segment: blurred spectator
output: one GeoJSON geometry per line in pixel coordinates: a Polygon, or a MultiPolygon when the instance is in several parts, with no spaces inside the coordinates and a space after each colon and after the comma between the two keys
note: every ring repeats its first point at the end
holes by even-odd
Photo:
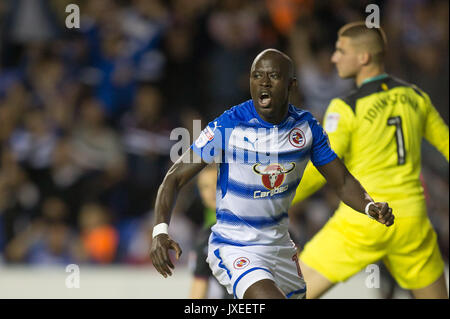
{"type": "Polygon", "coordinates": [[[129,216],[134,215],[139,215],[149,210],[157,191],[159,184],[163,177],[163,168],[168,160],[170,149],[173,143],[169,138],[171,129],[175,126],[172,119],[165,115],[162,95],[157,87],[150,85],[141,85],[138,90],[134,105],[131,111],[126,113],[122,119],[122,143],[127,156],[128,170],[128,186],[130,190],[130,205],[127,212],[129,216]]]}
{"type": "Polygon", "coordinates": [[[128,39],[129,51],[136,63],[135,76],[140,81],[158,81],[161,77],[164,64],[166,60],[160,49],[160,41],[168,26],[169,13],[167,9],[160,0],[149,1],[145,0],[133,0],[132,5],[125,8],[120,18],[121,26],[125,37],[128,39]]]}
{"type": "Polygon", "coordinates": [[[132,103],[138,81],[155,81],[160,79],[165,60],[160,51],[160,39],[166,27],[168,15],[165,8],[159,0],[151,1],[134,0],[131,5],[122,9],[115,1],[100,1],[94,4],[92,0],[87,7],[87,15],[83,18],[87,22],[83,31],[88,40],[90,54],[93,68],[97,74],[95,85],[97,97],[101,100],[107,116],[116,120],[129,108],[132,103]]]}
{"type": "Polygon", "coordinates": [[[118,248],[118,257],[121,262],[132,265],[140,265],[150,263],[148,251],[152,236],[151,237],[153,225],[151,218],[150,219],[147,213],[145,216],[138,218],[131,218],[126,220],[122,220],[119,225],[118,228],[120,239],[120,244],[118,248]]]}
{"type": "Polygon", "coordinates": [[[8,20],[9,36],[12,41],[18,43],[24,43],[48,41],[58,35],[58,29],[55,18],[49,6],[48,1],[42,0],[19,0],[15,1],[8,1],[10,6],[9,21],[8,20]]]}
{"type": "Polygon", "coordinates": [[[8,92],[6,93],[4,98],[0,102],[0,143],[7,143],[13,131],[17,129],[21,123],[22,116],[29,102],[30,96],[22,84],[18,83],[12,85],[8,92]]]}
{"type": "Polygon", "coordinates": [[[49,123],[43,110],[37,108],[33,108],[28,110],[23,116],[23,126],[17,127],[10,136],[9,143],[14,156],[23,169],[33,184],[39,190],[35,192],[40,195],[37,196],[39,206],[47,196],[51,195],[52,185],[50,179],[50,173],[52,162],[52,155],[57,139],[49,123]]]}
{"type": "Polygon", "coordinates": [[[449,78],[448,73],[449,69],[448,52],[448,39],[449,3],[445,1],[430,1],[421,0],[417,1],[402,1],[388,2],[386,10],[388,18],[386,22],[389,36],[389,44],[396,53],[392,58],[392,67],[403,73],[407,78],[428,93],[435,106],[448,124],[449,113],[448,83],[449,78]]]}
{"type": "Polygon", "coordinates": [[[38,204],[41,196],[38,187],[30,181],[25,171],[19,164],[13,153],[8,148],[4,147],[1,151],[0,156],[0,213],[2,220],[4,237],[7,243],[11,240],[18,234],[26,228],[32,217],[37,216],[38,204]]]}
{"type": "Polygon", "coordinates": [[[319,34],[311,34],[311,30],[317,30],[317,28],[309,28],[315,21],[307,21],[296,26],[291,33],[290,43],[292,52],[291,55],[297,67],[297,76],[298,86],[303,97],[301,107],[313,113],[316,118],[321,121],[330,101],[334,98],[347,93],[354,85],[351,80],[342,80],[338,75],[335,67],[331,60],[331,56],[334,50],[334,46],[329,43],[324,43],[318,38],[319,34]]]}
{"type": "Polygon", "coordinates": [[[79,219],[81,245],[81,249],[79,249],[78,258],[82,261],[103,264],[114,262],[116,255],[118,244],[118,234],[116,229],[111,225],[109,215],[106,208],[97,203],[87,203],[82,208],[80,212],[79,219]]]}
{"type": "Polygon", "coordinates": [[[210,103],[209,116],[220,114],[229,107],[238,103],[238,102],[249,98],[248,79],[249,78],[250,66],[255,55],[259,48],[260,32],[260,27],[258,13],[255,9],[256,4],[249,1],[226,0],[219,2],[217,9],[210,14],[207,27],[209,34],[213,41],[213,45],[210,51],[209,58],[209,74],[208,72],[209,84],[208,91],[211,99],[210,103]]]}
{"type": "Polygon", "coordinates": [[[135,88],[135,81],[133,71],[133,63],[130,57],[125,55],[125,40],[121,35],[116,33],[121,31],[112,31],[105,35],[102,43],[100,59],[95,63],[94,67],[97,67],[101,73],[100,81],[97,86],[97,96],[102,102],[102,106],[107,116],[113,118],[122,113],[124,108],[128,107],[128,103],[132,100],[135,88]]]}
{"type": "Polygon", "coordinates": [[[47,198],[43,206],[42,217],[36,219],[22,232],[11,241],[6,248],[6,259],[11,262],[26,262],[32,264],[66,264],[74,262],[72,254],[73,233],[65,221],[67,214],[67,208],[64,202],[56,198],[47,198]]]}
{"type": "Polygon", "coordinates": [[[192,80],[193,76],[201,78],[205,76],[203,66],[196,58],[194,54],[194,32],[192,28],[182,25],[175,25],[167,32],[164,43],[164,48],[169,59],[166,65],[164,80],[164,90],[167,97],[167,104],[171,111],[194,106],[198,101],[202,101],[201,91],[201,87],[197,86],[195,81],[192,80]]]}
{"type": "Polygon", "coordinates": [[[73,160],[84,172],[84,176],[91,182],[84,191],[89,192],[91,196],[98,196],[108,189],[112,187],[122,179],[126,173],[125,160],[122,147],[116,132],[106,125],[104,115],[100,102],[93,98],[88,98],[81,104],[78,124],[75,125],[71,139],[73,160]]]}
{"type": "Polygon", "coordinates": [[[104,115],[104,112],[99,101],[93,98],[88,98],[83,101],[80,107],[79,119],[74,128],[72,138],[72,142],[74,150],[73,154],[75,162],[81,167],[87,171],[93,170],[100,171],[107,171],[113,176],[118,176],[122,175],[124,160],[121,146],[119,142],[117,133],[107,126],[104,115]]]}
{"type": "Polygon", "coordinates": [[[282,34],[288,36],[291,32],[296,23],[299,18],[306,15],[310,15],[312,13],[314,1],[312,0],[266,0],[266,4],[272,20],[274,25],[279,31],[282,34]]]}
{"type": "Polygon", "coordinates": [[[75,161],[73,157],[73,147],[68,137],[58,139],[58,142],[55,146],[52,156],[52,165],[51,170],[49,173],[49,182],[51,182],[51,189],[50,193],[54,196],[57,196],[67,202],[69,207],[69,214],[68,221],[73,228],[77,223],[77,214],[86,196],[83,193],[84,170],[75,161]]]}

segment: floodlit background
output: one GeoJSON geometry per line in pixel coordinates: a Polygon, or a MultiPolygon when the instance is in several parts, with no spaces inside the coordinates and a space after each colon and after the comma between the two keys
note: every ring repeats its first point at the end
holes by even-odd
{"type": "MultiPolygon", "coordinates": [[[[88,1],[48,0],[1,0],[0,7],[0,298],[187,298],[191,280],[190,251],[203,222],[203,208],[194,182],[187,186],[177,202],[170,228],[171,235],[182,247],[184,252],[173,277],[165,280],[152,267],[148,255],[154,202],[158,186],[171,163],[169,152],[174,142],[169,139],[170,131],[178,126],[192,130],[193,119],[201,119],[203,126],[228,108],[249,98],[248,77],[251,61],[260,50],[271,47],[283,50],[295,60],[299,80],[298,105],[321,119],[330,99],[353,88],[353,82],[339,79],[330,60],[339,27],[348,22],[366,19],[365,6],[376,3],[381,10],[381,23],[389,39],[388,72],[420,87],[429,94],[435,106],[448,124],[449,100],[448,1],[414,0],[379,1],[313,0],[92,0],[88,1]],[[66,6],[70,3],[78,4],[81,12],[81,29],[65,28],[66,6]],[[80,266],[80,288],[66,289],[67,267],[70,263],[80,266]]],[[[427,143],[423,143],[423,176],[430,218],[437,232],[443,256],[448,265],[449,227],[448,162],[427,143]]],[[[336,198],[326,187],[309,200],[291,210],[291,235],[301,248],[329,218],[337,204],[336,198]]],[[[381,288],[372,290],[364,286],[368,273],[362,272],[345,284],[335,288],[325,298],[409,298],[409,294],[396,286],[385,269],[381,267],[381,288]]]]}

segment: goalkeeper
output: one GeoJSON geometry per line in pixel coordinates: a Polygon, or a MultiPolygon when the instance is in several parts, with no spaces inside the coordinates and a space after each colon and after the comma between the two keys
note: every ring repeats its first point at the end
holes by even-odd
{"type": "MultiPolygon", "coordinates": [[[[342,202],[333,216],[327,223],[305,246],[300,255],[300,265],[308,287],[307,298],[318,298],[338,282],[345,281],[368,265],[382,260],[401,287],[412,291],[415,298],[448,298],[444,272],[444,264],[437,242],[437,236],[427,215],[423,189],[419,178],[421,167],[421,146],[422,138],[426,139],[449,160],[449,129],[432,104],[428,95],[413,85],[404,82],[385,73],[383,60],[386,49],[386,38],[382,29],[368,29],[362,21],[345,25],[339,31],[335,51],[332,57],[341,78],[353,78],[358,88],[346,96],[332,100],[325,114],[323,126],[329,136],[331,146],[346,165],[351,173],[363,184],[374,199],[382,198],[388,202],[396,213],[396,223],[391,227],[386,227],[355,212],[342,202]]],[[[325,180],[309,162],[298,188],[293,203],[303,200],[325,184],[325,180]]]]}

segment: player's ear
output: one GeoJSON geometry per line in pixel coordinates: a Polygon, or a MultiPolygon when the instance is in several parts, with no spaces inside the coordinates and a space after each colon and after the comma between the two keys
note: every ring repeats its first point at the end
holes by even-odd
{"type": "Polygon", "coordinates": [[[358,62],[362,65],[368,65],[371,60],[371,56],[369,52],[368,51],[364,51],[358,54],[358,62]]]}
{"type": "Polygon", "coordinates": [[[290,79],[290,81],[288,89],[289,99],[289,103],[291,103],[295,105],[299,105],[301,101],[300,94],[298,87],[298,83],[296,77],[294,77],[290,79]]]}

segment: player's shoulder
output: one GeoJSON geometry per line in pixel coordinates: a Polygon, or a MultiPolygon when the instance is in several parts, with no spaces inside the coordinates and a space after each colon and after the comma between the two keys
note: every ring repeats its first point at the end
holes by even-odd
{"type": "Polygon", "coordinates": [[[221,116],[218,117],[222,119],[223,120],[228,121],[231,123],[237,124],[237,123],[250,120],[253,117],[252,112],[252,100],[248,100],[246,101],[241,103],[237,105],[231,107],[225,111],[224,112],[221,116]]]}
{"type": "Polygon", "coordinates": [[[354,113],[356,105],[356,101],[364,95],[357,90],[359,89],[354,89],[349,92],[345,94],[336,97],[332,99],[331,100],[329,104],[328,109],[332,107],[334,111],[340,110],[344,110],[345,111],[350,110],[351,113],[354,113]]]}
{"type": "Polygon", "coordinates": [[[392,88],[402,87],[412,89],[415,93],[421,97],[425,97],[425,92],[416,85],[412,83],[410,83],[406,81],[391,75],[386,79],[386,85],[388,89],[394,89],[392,88]]]}
{"type": "Polygon", "coordinates": [[[408,90],[412,89],[417,95],[423,98],[426,94],[414,84],[410,83],[391,75],[387,75],[387,76],[377,80],[372,81],[362,85],[359,87],[352,90],[348,93],[344,95],[338,97],[333,100],[341,102],[347,105],[355,112],[357,101],[362,98],[375,94],[382,92],[386,92],[396,88],[404,88],[408,90]]]}
{"type": "Polygon", "coordinates": [[[330,105],[336,106],[338,105],[347,106],[354,113],[355,113],[357,101],[362,98],[366,97],[374,93],[382,91],[379,81],[374,81],[374,82],[361,86],[362,87],[352,89],[351,91],[345,94],[339,96],[331,100],[330,105]]]}
{"type": "Polygon", "coordinates": [[[297,107],[291,104],[289,104],[289,115],[295,119],[297,121],[308,121],[315,120],[313,115],[308,111],[297,107]]]}
{"type": "Polygon", "coordinates": [[[245,119],[247,111],[246,110],[246,102],[233,106],[227,109],[221,114],[214,119],[210,124],[214,123],[215,127],[228,128],[233,128],[245,119]],[[220,124],[219,126],[217,125],[220,124]]]}
{"type": "Polygon", "coordinates": [[[311,129],[316,125],[320,126],[320,122],[316,119],[312,113],[306,110],[301,109],[291,104],[289,106],[289,113],[290,117],[294,119],[294,120],[291,126],[295,126],[300,124],[301,123],[308,123],[308,124],[311,129]]]}
{"type": "Polygon", "coordinates": [[[334,103],[335,105],[338,104],[342,104],[346,105],[354,112],[355,112],[357,100],[374,92],[372,91],[374,90],[361,90],[361,88],[355,88],[346,94],[342,95],[339,96],[333,99],[330,104],[334,103]]]}

